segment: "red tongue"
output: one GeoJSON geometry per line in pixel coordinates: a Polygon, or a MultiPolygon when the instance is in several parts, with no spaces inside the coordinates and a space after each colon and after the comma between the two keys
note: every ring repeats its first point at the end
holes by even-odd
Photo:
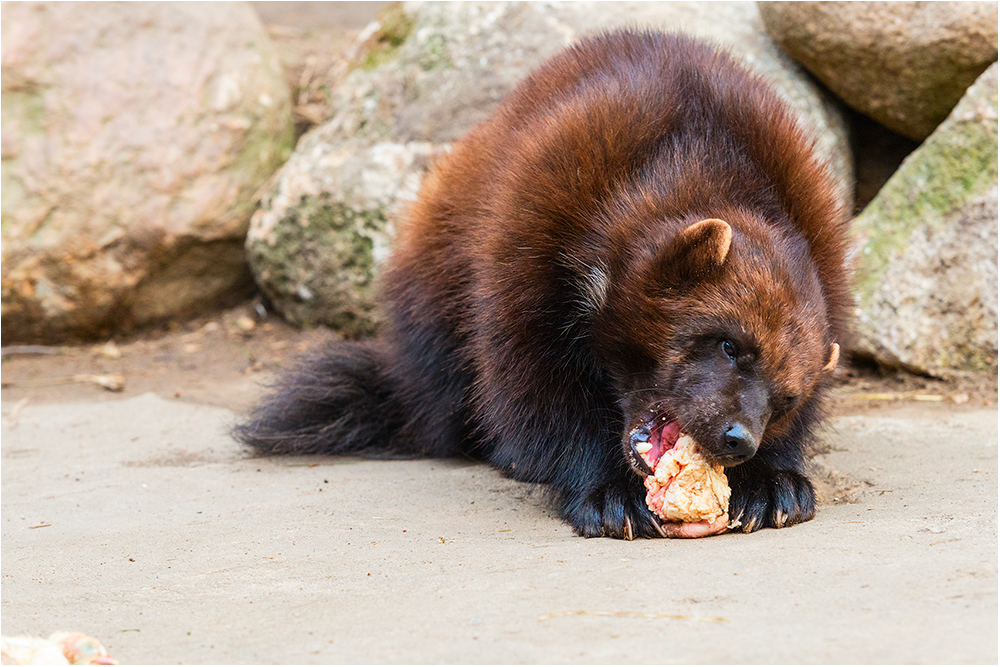
{"type": "Polygon", "coordinates": [[[655,471],[656,465],[665,453],[674,447],[679,437],[680,429],[678,421],[674,420],[661,426],[658,425],[653,427],[650,434],[650,439],[651,449],[643,456],[651,470],[655,471]]]}
{"type": "Polygon", "coordinates": [[[666,424],[660,431],[660,441],[663,451],[666,451],[673,448],[680,434],[680,426],[678,421],[674,420],[666,424]]]}

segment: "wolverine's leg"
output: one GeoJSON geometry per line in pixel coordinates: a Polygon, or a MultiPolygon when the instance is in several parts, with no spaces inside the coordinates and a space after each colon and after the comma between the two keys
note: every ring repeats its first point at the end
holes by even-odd
{"type": "Polygon", "coordinates": [[[786,442],[779,446],[761,452],[748,462],[727,470],[732,491],[729,512],[731,518],[739,523],[738,531],[752,532],[765,527],[779,528],[810,520],[815,515],[815,496],[812,484],[803,473],[802,455],[786,442]]]}
{"type": "Polygon", "coordinates": [[[624,464],[615,442],[611,456],[595,456],[588,462],[584,456],[577,459],[580,463],[564,471],[565,479],[557,485],[563,493],[562,506],[563,516],[574,528],[577,533],[586,537],[597,537],[602,536],[629,539],[641,537],[662,537],[666,535],[659,522],[648,509],[645,502],[646,490],[638,476],[624,464]]]}

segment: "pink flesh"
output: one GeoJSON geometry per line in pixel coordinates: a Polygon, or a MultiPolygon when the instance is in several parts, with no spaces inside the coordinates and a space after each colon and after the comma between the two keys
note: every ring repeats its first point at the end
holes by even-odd
{"type": "Polygon", "coordinates": [[[664,531],[668,537],[677,538],[693,538],[706,537],[726,531],[729,523],[729,518],[728,513],[711,522],[705,521],[697,523],[663,523],[662,526],[664,531]]]}
{"type": "MultiPolygon", "coordinates": [[[[649,441],[652,446],[649,451],[641,455],[643,459],[651,470],[655,471],[656,465],[660,459],[664,454],[675,446],[680,434],[680,426],[678,421],[674,420],[664,425],[657,424],[652,427],[649,441]]],[[[665,420],[665,417],[659,417],[658,420],[665,420]]]]}
{"type": "MultiPolygon", "coordinates": [[[[711,522],[705,521],[695,523],[661,522],[661,526],[668,537],[677,538],[692,538],[705,537],[724,532],[728,527],[729,521],[728,513],[711,522]]],[[[669,483],[655,492],[649,501],[654,505],[662,504],[662,497],[669,483]]]]}
{"type": "MultiPolygon", "coordinates": [[[[665,453],[674,448],[680,435],[680,426],[678,421],[674,420],[663,425],[657,424],[651,429],[649,442],[652,446],[650,450],[641,456],[650,468],[655,471],[656,465],[665,453]]],[[[697,523],[662,523],[663,528],[668,537],[677,538],[692,538],[705,537],[724,532],[728,527],[729,522],[728,513],[711,522],[705,521],[697,523]]],[[[667,484],[652,497],[652,502],[656,504],[666,489],[667,484]]],[[[657,419],[666,419],[662,417],[657,419]]]]}

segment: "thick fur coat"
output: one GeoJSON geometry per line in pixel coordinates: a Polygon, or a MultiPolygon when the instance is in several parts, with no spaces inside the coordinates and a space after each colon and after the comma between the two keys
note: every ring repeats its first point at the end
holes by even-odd
{"type": "Polygon", "coordinates": [[[845,217],[839,209],[830,177],[781,98],[727,53],[685,36],[626,30],[585,40],[542,65],[510,94],[493,117],[473,129],[430,173],[402,228],[382,280],[388,320],[381,338],[372,342],[337,342],[302,360],[236,434],[261,454],[349,453],[376,456],[478,456],[519,480],[551,484],[566,519],[580,535],[625,537],[700,534],[661,524],[645,507],[642,477],[649,469],[635,455],[634,444],[669,421],[693,436],[710,457],[727,465],[732,489],[730,516],[745,532],[808,520],[814,513],[814,492],[803,470],[804,446],[820,416],[820,400],[836,360],[849,306],[845,217]]]}

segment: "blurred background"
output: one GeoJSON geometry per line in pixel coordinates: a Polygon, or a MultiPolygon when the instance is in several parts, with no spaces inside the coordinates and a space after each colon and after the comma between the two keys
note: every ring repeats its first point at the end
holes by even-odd
{"type": "Polygon", "coordinates": [[[47,378],[116,374],[133,389],[177,383],[176,393],[239,405],[252,390],[220,392],[210,379],[251,376],[277,367],[289,351],[303,347],[326,331],[352,338],[375,336],[382,318],[376,294],[378,272],[390,252],[397,216],[414,197],[433,158],[491,113],[507,91],[544,59],[588,33],[628,25],[687,31],[726,45],[786,97],[837,179],[844,207],[854,216],[857,320],[843,381],[894,380],[902,391],[927,391],[928,381],[948,380],[939,394],[995,401],[997,358],[997,4],[988,2],[820,3],[797,2],[507,3],[266,2],[238,3],[4,3],[2,7],[2,325],[5,401],[47,378]]]}

